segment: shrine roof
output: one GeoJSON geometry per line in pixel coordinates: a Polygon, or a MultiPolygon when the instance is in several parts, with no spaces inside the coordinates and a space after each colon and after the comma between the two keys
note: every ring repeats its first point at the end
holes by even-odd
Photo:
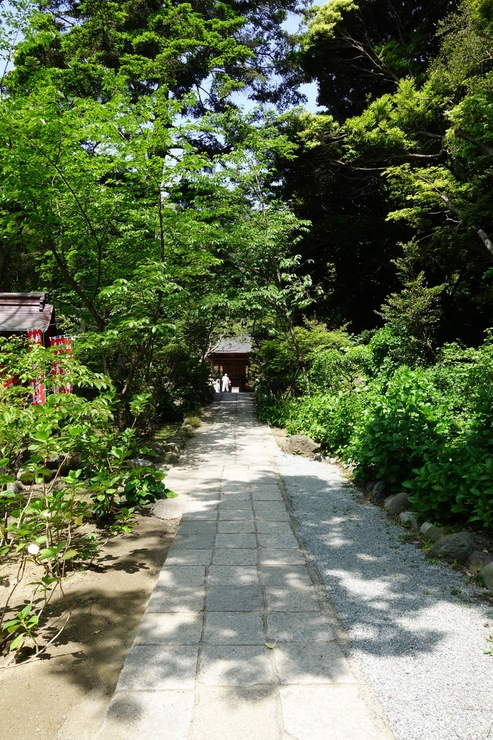
{"type": "Polygon", "coordinates": [[[52,305],[47,303],[48,294],[43,292],[29,293],[0,293],[0,332],[4,333],[13,332],[26,332],[37,328],[47,333],[50,324],[54,324],[54,309],[52,305]]]}
{"type": "Polygon", "coordinates": [[[252,344],[251,337],[247,335],[243,335],[241,336],[224,338],[218,342],[210,354],[226,353],[229,354],[241,354],[250,353],[252,349],[252,344]]]}

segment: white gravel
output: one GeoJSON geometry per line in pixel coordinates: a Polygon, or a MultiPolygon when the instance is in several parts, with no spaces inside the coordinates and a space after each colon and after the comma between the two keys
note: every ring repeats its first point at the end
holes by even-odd
{"type": "Polygon", "coordinates": [[[462,576],[446,565],[431,563],[413,543],[400,541],[406,530],[390,522],[380,508],[367,503],[359,491],[344,480],[336,466],[281,454],[277,463],[310,558],[320,574],[351,642],[352,655],[379,699],[397,740],[480,740],[493,737],[493,656],[485,654],[493,645],[486,640],[493,632],[493,608],[478,600],[479,589],[467,584],[462,576]]]}

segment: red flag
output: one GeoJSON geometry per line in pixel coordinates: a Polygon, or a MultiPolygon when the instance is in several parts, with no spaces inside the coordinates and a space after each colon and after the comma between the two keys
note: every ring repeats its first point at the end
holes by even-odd
{"type": "MultiPolygon", "coordinates": [[[[50,339],[50,345],[57,348],[53,351],[55,355],[72,355],[72,338],[64,336],[56,336],[51,338],[50,339]]],[[[55,382],[53,390],[54,393],[72,393],[72,385],[68,382],[63,385],[59,385],[57,381],[62,375],[66,374],[61,364],[55,360],[52,365],[52,374],[55,382]]]]}
{"type": "MultiPolygon", "coordinates": [[[[45,390],[43,373],[41,371],[39,376],[35,379],[31,380],[31,387],[33,391],[32,405],[41,405],[45,403],[45,390]]],[[[28,341],[32,344],[43,344],[43,334],[41,329],[35,329],[27,331],[28,341]]]]}

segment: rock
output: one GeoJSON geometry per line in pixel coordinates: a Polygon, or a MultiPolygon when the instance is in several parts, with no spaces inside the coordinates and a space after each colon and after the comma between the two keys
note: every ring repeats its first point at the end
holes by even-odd
{"type": "Polygon", "coordinates": [[[447,561],[452,563],[456,561],[461,564],[465,564],[475,550],[474,536],[469,532],[460,532],[458,533],[446,535],[440,538],[433,546],[430,552],[431,557],[442,557],[447,561]]]}
{"type": "Polygon", "coordinates": [[[483,567],[480,574],[483,579],[486,586],[490,591],[493,591],[493,562],[488,564],[483,567]]]}
{"type": "Polygon", "coordinates": [[[316,454],[315,452],[313,459],[318,462],[324,462],[325,459],[323,455],[317,452],[316,454]]]}
{"type": "Polygon", "coordinates": [[[476,575],[479,569],[483,569],[488,564],[493,562],[493,556],[486,552],[475,550],[470,556],[467,561],[466,566],[466,570],[472,575],[476,575]]]}
{"type": "Polygon", "coordinates": [[[149,460],[142,458],[134,458],[128,460],[128,467],[131,469],[136,469],[146,467],[154,467],[154,463],[149,460]]]}
{"type": "Polygon", "coordinates": [[[63,479],[59,478],[52,484],[51,488],[51,492],[58,492],[64,489],[66,485],[66,484],[63,479]]]}
{"type": "Polygon", "coordinates": [[[371,493],[372,490],[375,485],[376,485],[377,481],[371,480],[369,480],[363,484],[365,489],[369,492],[371,493]]]}
{"type": "Polygon", "coordinates": [[[425,522],[420,528],[420,531],[426,539],[432,542],[436,542],[447,534],[444,529],[437,527],[433,525],[429,522],[425,522]]]}
{"type": "Polygon", "coordinates": [[[14,481],[14,482],[7,484],[7,490],[12,491],[15,493],[20,493],[26,490],[26,488],[22,482],[19,480],[14,481]]]}
{"type": "Polygon", "coordinates": [[[165,445],[164,452],[172,452],[178,455],[180,454],[180,449],[181,449],[179,445],[173,442],[165,445]]]}
{"type": "Polygon", "coordinates": [[[420,525],[413,512],[409,511],[404,511],[399,514],[399,519],[404,525],[409,527],[415,530],[418,530],[420,525]]]}
{"type": "Polygon", "coordinates": [[[176,498],[164,499],[159,499],[155,501],[152,507],[152,514],[156,517],[162,519],[172,519],[181,517],[186,509],[187,501],[186,497],[180,496],[176,498]]]}
{"type": "Polygon", "coordinates": [[[31,472],[22,468],[18,470],[16,476],[16,480],[21,482],[28,487],[34,483],[34,477],[31,472]]]}
{"type": "Polygon", "coordinates": [[[179,448],[183,448],[185,446],[186,442],[186,435],[179,432],[178,432],[168,439],[168,444],[176,444],[179,448]]]}
{"type": "Polygon", "coordinates": [[[179,455],[173,452],[167,452],[165,455],[165,463],[170,464],[177,464],[179,461],[179,455]]]}
{"type": "Polygon", "coordinates": [[[283,451],[289,454],[299,455],[310,458],[313,457],[313,454],[320,449],[320,445],[310,438],[304,435],[294,435],[287,438],[283,446],[283,451]]]}
{"type": "Polygon", "coordinates": [[[390,515],[397,515],[404,511],[409,510],[409,503],[408,494],[405,492],[401,492],[397,494],[389,497],[386,500],[385,498],[384,507],[390,515]]]}
{"type": "Polygon", "coordinates": [[[473,535],[476,550],[479,551],[485,550],[489,550],[492,548],[492,544],[490,540],[486,537],[482,535],[476,533],[472,533],[473,535]]]}
{"type": "Polygon", "coordinates": [[[327,459],[327,463],[328,462],[331,464],[336,464],[338,463],[338,459],[333,457],[331,457],[327,459]]]}
{"type": "Polygon", "coordinates": [[[46,459],[45,463],[45,467],[50,470],[57,470],[63,458],[58,456],[54,457],[50,457],[46,459]]]}
{"type": "Polygon", "coordinates": [[[381,500],[385,498],[386,489],[386,485],[384,481],[378,481],[373,487],[373,488],[371,492],[374,497],[378,500],[381,500]]]}
{"type": "Polygon", "coordinates": [[[64,457],[60,470],[60,475],[65,476],[72,470],[76,470],[82,467],[82,460],[78,457],[70,453],[64,457]]]}

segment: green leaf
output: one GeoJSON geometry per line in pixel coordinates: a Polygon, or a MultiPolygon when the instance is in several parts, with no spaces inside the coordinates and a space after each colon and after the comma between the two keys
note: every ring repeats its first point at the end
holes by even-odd
{"type": "Polygon", "coordinates": [[[24,632],[15,638],[11,644],[9,650],[10,651],[16,650],[23,641],[25,637],[25,636],[24,632]]]}
{"type": "Polygon", "coordinates": [[[69,549],[62,557],[61,559],[64,561],[70,560],[77,556],[79,552],[73,549],[69,549]]]}

